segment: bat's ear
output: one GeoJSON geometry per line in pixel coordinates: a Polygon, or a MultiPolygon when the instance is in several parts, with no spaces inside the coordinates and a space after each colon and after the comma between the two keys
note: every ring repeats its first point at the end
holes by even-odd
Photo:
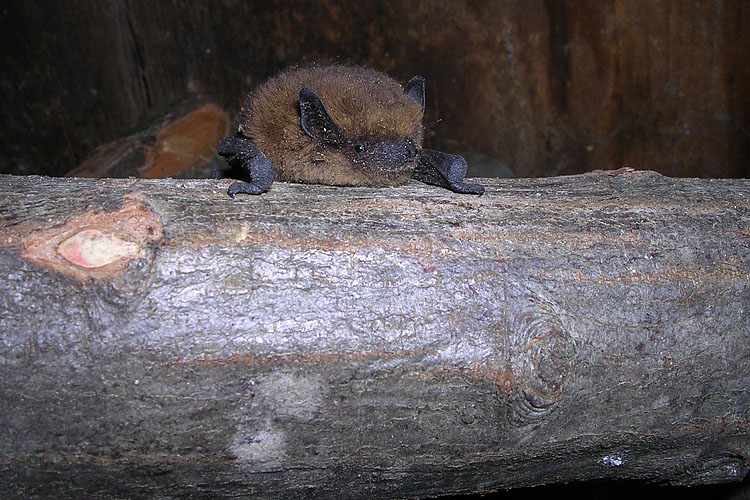
{"type": "Polygon", "coordinates": [[[315,91],[304,87],[299,93],[300,101],[301,125],[304,131],[312,138],[324,144],[331,145],[340,145],[344,143],[346,139],[344,132],[333,120],[322,101],[315,91]]]}
{"type": "Polygon", "coordinates": [[[424,78],[418,75],[413,77],[406,85],[404,89],[404,94],[412,100],[421,106],[422,112],[425,110],[425,87],[424,78]]]}

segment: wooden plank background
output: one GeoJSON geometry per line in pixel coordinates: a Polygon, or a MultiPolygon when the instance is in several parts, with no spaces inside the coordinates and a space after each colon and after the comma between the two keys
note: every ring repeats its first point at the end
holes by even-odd
{"type": "Polygon", "coordinates": [[[4,33],[0,38],[0,124],[0,172],[63,174],[82,162],[97,146],[127,134],[145,120],[191,94],[213,95],[228,111],[236,111],[244,92],[284,66],[306,60],[335,59],[373,65],[403,82],[418,72],[428,79],[427,146],[448,151],[480,153],[501,161],[519,176],[555,175],[631,165],[677,176],[736,177],[749,176],[750,84],[750,4],[739,0],[720,0],[713,2],[633,0],[629,1],[509,1],[481,0],[461,2],[365,0],[361,2],[266,2],[177,0],[173,2],[80,0],[59,2],[9,0],[0,12],[4,33]]]}

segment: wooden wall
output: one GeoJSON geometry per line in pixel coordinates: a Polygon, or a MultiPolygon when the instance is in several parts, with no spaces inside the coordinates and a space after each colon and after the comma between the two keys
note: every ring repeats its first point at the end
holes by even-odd
{"type": "Polygon", "coordinates": [[[520,176],[554,175],[630,165],[677,176],[738,177],[750,175],[750,3],[739,0],[693,1],[644,0],[612,1],[477,0],[453,3],[440,0],[330,2],[281,0],[276,2],[176,0],[161,3],[148,0],[73,0],[58,2],[9,0],[0,11],[4,34],[0,36],[0,151],[0,172],[62,174],[83,160],[99,144],[117,138],[189,94],[210,94],[230,110],[238,108],[243,92],[286,65],[302,61],[334,58],[372,65],[388,72],[403,82],[418,72],[428,79],[428,145],[446,150],[479,152],[502,161],[520,176]]]}

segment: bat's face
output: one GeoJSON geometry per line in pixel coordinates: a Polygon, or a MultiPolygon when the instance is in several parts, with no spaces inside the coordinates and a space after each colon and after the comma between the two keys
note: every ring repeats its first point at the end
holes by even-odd
{"type": "MultiPolygon", "coordinates": [[[[372,179],[382,179],[376,184],[387,184],[402,183],[410,176],[416,165],[418,153],[417,145],[409,139],[401,141],[349,138],[332,118],[318,95],[310,89],[301,89],[300,98],[301,126],[308,136],[315,140],[320,148],[345,157],[348,170],[356,171],[372,179]]],[[[332,169],[341,162],[330,162],[332,169]]]]}
{"type": "Polygon", "coordinates": [[[360,168],[368,172],[397,173],[414,170],[417,156],[417,147],[410,141],[395,142],[387,141],[364,141],[347,141],[345,145],[339,149],[349,160],[354,168],[360,168]]]}

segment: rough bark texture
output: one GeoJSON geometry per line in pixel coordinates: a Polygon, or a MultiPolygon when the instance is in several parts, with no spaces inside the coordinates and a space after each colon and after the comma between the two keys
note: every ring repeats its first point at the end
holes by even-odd
{"type": "Polygon", "coordinates": [[[624,170],[550,179],[482,180],[488,191],[482,198],[458,195],[413,182],[399,189],[344,188],[276,183],[266,195],[229,200],[226,181],[0,178],[0,493],[3,497],[84,496],[144,498],[410,498],[598,478],[634,478],[679,484],[737,481],[749,471],[750,443],[750,182],[666,178],[654,173],[624,170]]]}

